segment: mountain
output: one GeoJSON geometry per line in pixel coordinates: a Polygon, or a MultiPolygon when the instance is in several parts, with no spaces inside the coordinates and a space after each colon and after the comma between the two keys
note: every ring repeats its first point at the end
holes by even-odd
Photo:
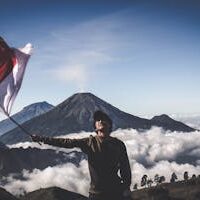
{"type": "Polygon", "coordinates": [[[0,142],[0,150],[8,149],[8,147],[4,144],[0,142]]]}
{"type": "MultiPolygon", "coordinates": [[[[196,130],[185,125],[181,124],[181,127],[179,127],[176,121],[171,120],[170,123],[166,122],[165,123],[165,119],[159,121],[158,117],[151,119],[151,120],[138,117],[124,112],[104,101],[94,95],[90,93],[78,93],[73,95],[63,102],[48,112],[43,114],[28,121],[23,124],[23,127],[27,129],[31,133],[40,135],[53,136],[65,135],[71,133],[83,131],[93,131],[93,113],[97,110],[101,110],[105,112],[112,118],[113,122],[113,130],[120,128],[124,129],[127,128],[131,128],[139,130],[145,130],[149,129],[153,126],[157,126],[161,127],[166,130],[179,131],[187,132],[196,130]]],[[[4,142],[6,144],[12,144],[24,141],[30,140],[30,138],[22,132],[20,128],[15,128],[15,129],[6,133],[0,137],[0,141],[4,142]]]]}
{"type": "Polygon", "coordinates": [[[6,189],[0,188],[0,200],[18,200],[18,199],[5,190],[6,189]]]}
{"type": "MultiPolygon", "coordinates": [[[[64,152],[62,151],[58,151],[50,149],[45,149],[29,148],[25,149],[21,148],[14,148],[10,149],[0,150],[0,175],[7,177],[10,174],[16,174],[17,178],[21,178],[22,172],[25,169],[31,171],[36,168],[42,170],[50,166],[55,166],[60,164],[69,163],[74,163],[77,167],[81,160],[86,159],[86,155],[81,152],[73,151],[69,153],[64,152]]],[[[0,178],[0,185],[2,185],[1,180],[0,178]]]]}
{"type": "MultiPolygon", "coordinates": [[[[53,108],[55,106],[53,106],[46,102],[38,102],[25,107],[22,110],[16,114],[11,117],[20,124],[22,124],[27,121],[46,112],[47,112],[53,108]]],[[[13,122],[8,119],[6,119],[0,122],[0,135],[1,135],[15,128],[16,128],[16,126],[13,122]]]]}
{"type": "Polygon", "coordinates": [[[194,129],[188,126],[181,122],[175,120],[171,118],[167,115],[163,114],[163,115],[153,117],[151,120],[152,121],[154,125],[161,127],[169,127],[166,129],[173,131],[183,131],[184,129],[184,132],[189,132],[194,131],[194,129]]]}
{"type": "Polygon", "coordinates": [[[45,188],[31,192],[20,198],[22,200],[41,200],[39,199],[46,200],[68,200],[66,199],[73,200],[87,200],[88,198],[79,194],[72,192],[56,187],[53,187],[49,188],[45,188]]]}
{"type": "Polygon", "coordinates": [[[184,123],[191,127],[195,128],[196,129],[200,129],[200,114],[196,115],[192,115],[184,116],[175,116],[175,119],[184,123]]]}

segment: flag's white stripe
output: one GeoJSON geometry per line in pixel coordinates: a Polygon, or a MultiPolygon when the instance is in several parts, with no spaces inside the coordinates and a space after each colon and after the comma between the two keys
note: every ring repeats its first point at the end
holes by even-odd
{"type": "Polygon", "coordinates": [[[22,49],[14,49],[15,54],[17,61],[14,67],[12,72],[0,83],[0,103],[1,107],[0,110],[7,114],[11,114],[10,113],[13,103],[20,88],[27,63],[30,56],[30,54],[32,50],[32,46],[29,44],[22,49]]]}

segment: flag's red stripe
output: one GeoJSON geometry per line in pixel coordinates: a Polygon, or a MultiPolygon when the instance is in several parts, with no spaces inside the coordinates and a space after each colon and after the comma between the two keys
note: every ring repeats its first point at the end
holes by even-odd
{"type": "Polygon", "coordinates": [[[16,64],[17,63],[17,59],[16,58],[13,50],[7,46],[7,45],[4,41],[0,40],[0,83],[12,72],[13,68],[16,64]]]}

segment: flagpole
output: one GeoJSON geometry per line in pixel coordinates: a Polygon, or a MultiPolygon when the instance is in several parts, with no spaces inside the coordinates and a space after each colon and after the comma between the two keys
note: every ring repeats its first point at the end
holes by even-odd
{"type": "MultiPolygon", "coordinates": [[[[21,125],[15,120],[13,119],[15,118],[13,118],[6,112],[5,111],[0,104],[0,107],[6,116],[15,124],[28,136],[32,139],[31,136],[31,134],[21,125]]],[[[42,144],[40,142],[36,142],[40,145],[42,144]]]]}
{"type": "Polygon", "coordinates": [[[4,114],[15,124],[20,128],[21,128],[21,129],[26,135],[31,136],[31,134],[22,126],[15,120],[13,120],[15,119],[11,117],[8,112],[6,112],[4,108],[0,105],[0,107],[4,114]]]}
{"type": "MultiPolygon", "coordinates": [[[[24,133],[30,137],[31,137],[31,134],[21,125],[15,120],[14,121],[14,117],[13,119],[9,114],[4,111],[5,115],[15,124],[20,128],[21,128],[21,129],[24,133]]],[[[40,145],[42,144],[40,142],[36,142],[40,145]]],[[[0,107],[2,108],[1,105],[0,107]]]]}
{"type": "MultiPolygon", "coordinates": [[[[25,128],[16,121],[7,113],[6,112],[7,117],[20,128],[21,128],[21,129],[24,133],[30,137],[31,137],[31,135],[25,128]]],[[[38,141],[37,143],[40,145],[42,144],[38,141]]],[[[32,139],[33,138],[31,138],[31,139],[32,139]]]]}
{"type": "Polygon", "coordinates": [[[8,114],[7,113],[8,118],[20,128],[21,128],[21,129],[26,135],[31,136],[31,134],[22,126],[16,121],[8,114]]]}

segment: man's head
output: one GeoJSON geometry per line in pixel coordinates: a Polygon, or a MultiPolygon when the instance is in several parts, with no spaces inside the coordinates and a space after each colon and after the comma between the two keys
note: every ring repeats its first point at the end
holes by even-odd
{"type": "Polygon", "coordinates": [[[101,111],[96,111],[94,114],[93,118],[94,120],[94,126],[95,130],[97,133],[98,135],[98,132],[102,132],[108,135],[112,132],[112,121],[109,116],[105,113],[101,111]]]}

